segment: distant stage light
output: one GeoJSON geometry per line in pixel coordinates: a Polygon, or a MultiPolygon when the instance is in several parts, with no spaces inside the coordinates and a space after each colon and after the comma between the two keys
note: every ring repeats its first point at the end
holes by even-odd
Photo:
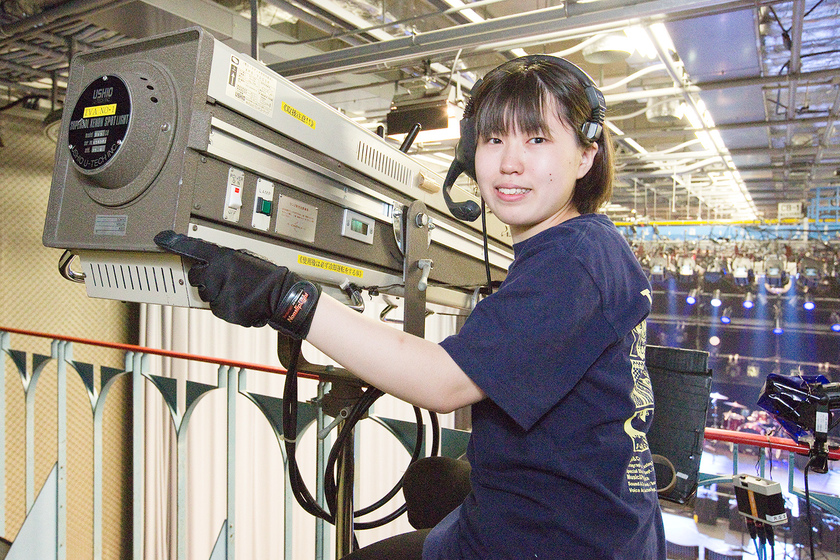
{"type": "Polygon", "coordinates": [[[834,311],[831,315],[831,323],[830,329],[834,332],[840,333],[840,315],[834,311]]]}
{"type": "Polygon", "coordinates": [[[806,294],[804,298],[803,307],[806,311],[811,311],[815,309],[815,303],[810,295],[806,294]]]}
{"type": "Polygon", "coordinates": [[[755,297],[753,293],[747,292],[741,305],[746,309],[752,309],[755,304],[755,297]]]}
{"type": "Polygon", "coordinates": [[[697,303],[697,298],[699,291],[697,288],[694,288],[689,291],[687,296],[686,297],[686,303],[689,305],[693,305],[697,303]]]}
{"type": "Polygon", "coordinates": [[[710,304],[714,307],[719,307],[722,305],[721,294],[720,290],[716,289],[713,293],[712,299],[710,300],[710,304]]]}
{"type": "Polygon", "coordinates": [[[721,323],[726,324],[730,324],[731,322],[731,311],[732,313],[731,307],[726,307],[728,308],[725,308],[721,315],[720,319],[721,323]]]}
{"type": "Polygon", "coordinates": [[[776,313],[773,330],[772,332],[777,335],[780,335],[784,333],[784,329],[782,320],[779,308],[777,306],[776,313]]]}

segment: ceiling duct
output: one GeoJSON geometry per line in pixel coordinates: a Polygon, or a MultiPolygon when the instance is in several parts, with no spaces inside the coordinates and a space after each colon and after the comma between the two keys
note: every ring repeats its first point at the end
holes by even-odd
{"type": "Polygon", "coordinates": [[[630,38],[625,33],[611,33],[603,36],[584,47],[582,51],[582,55],[587,62],[595,64],[608,64],[612,63],[623,62],[635,52],[635,48],[630,38]]]}
{"type": "Polygon", "coordinates": [[[671,99],[661,100],[649,99],[645,113],[647,120],[652,123],[665,124],[673,124],[683,119],[684,111],[684,107],[680,98],[673,98],[671,99]]]}

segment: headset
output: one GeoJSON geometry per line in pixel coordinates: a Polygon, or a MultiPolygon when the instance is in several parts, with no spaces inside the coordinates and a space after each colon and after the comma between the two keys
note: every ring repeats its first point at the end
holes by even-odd
{"type": "MultiPolygon", "coordinates": [[[[477,142],[475,128],[473,99],[469,99],[466,105],[460,125],[460,138],[455,150],[455,157],[447,173],[442,189],[445,202],[450,212],[454,217],[463,221],[475,221],[481,214],[481,207],[474,201],[470,200],[456,203],[451,198],[450,192],[457,178],[464,172],[475,181],[475,155],[477,142]]],[[[584,91],[591,111],[589,119],[582,124],[581,131],[590,142],[595,142],[601,137],[606,113],[606,107],[604,95],[586,73],[576,65],[562,58],[549,55],[529,55],[506,62],[489,73],[491,73],[508,64],[522,62],[529,64],[543,62],[556,65],[576,76],[584,86],[584,91]]],[[[477,90],[483,80],[479,80],[474,86],[473,91],[477,90]]]]}

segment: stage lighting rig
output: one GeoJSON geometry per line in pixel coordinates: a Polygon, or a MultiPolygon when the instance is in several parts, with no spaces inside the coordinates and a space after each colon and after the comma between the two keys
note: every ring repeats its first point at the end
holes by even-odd
{"type": "Polygon", "coordinates": [[[787,279],[787,274],[785,269],[786,265],[786,259],[781,256],[767,256],[764,261],[765,283],[768,287],[777,288],[781,288],[785,283],[787,279]]]}
{"type": "Polygon", "coordinates": [[[761,391],[757,404],[775,417],[796,442],[809,444],[810,467],[814,472],[826,473],[828,469],[828,432],[836,425],[835,416],[840,409],[840,383],[830,383],[824,375],[802,375],[795,377],[789,377],[776,374],[769,374],[761,391]]]}

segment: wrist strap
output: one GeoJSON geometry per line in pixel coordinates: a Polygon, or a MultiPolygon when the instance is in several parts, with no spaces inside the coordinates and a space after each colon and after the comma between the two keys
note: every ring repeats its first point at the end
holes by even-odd
{"type": "Polygon", "coordinates": [[[321,292],[320,285],[307,280],[298,280],[289,289],[283,297],[269,323],[272,327],[294,338],[304,339],[308,333],[311,324],[313,313],[321,292]]]}

